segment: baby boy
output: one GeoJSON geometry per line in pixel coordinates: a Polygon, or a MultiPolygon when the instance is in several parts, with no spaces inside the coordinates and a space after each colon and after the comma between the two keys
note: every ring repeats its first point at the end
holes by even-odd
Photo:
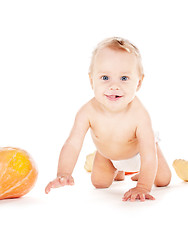
{"type": "Polygon", "coordinates": [[[59,159],[57,178],[48,184],[45,190],[48,194],[50,189],[62,186],[75,184],[72,173],[78,158],[83,142],[85,136],[88,130],[91,129],[91,135],[97,150],[95,156],[91,176],[92,184],[97,188],[108,188],[114,180],[123,180],[126,169],[122,168],[122,163],[140,161],[139,173],[131,179],[137,181],[137,185],[124,194],[122,201],[139,199],[141,201],[148,199],[155,199],[150,193],[153,184],[160,187],[169,185],[171,178],[171,173],[167,163],[156,140],[152,127],[151,119],[146,109],[136,95],[142,84],[144,76],[140,53],[138,49],[128,41],[122,38],[109,38],[99,43],[92,56],[89,73],[90,82],[95,96],[79,110],[76,116],[73,128],[61,151],[59,159]],[[120,163],[120,169],[116,163],[120,163]]]}

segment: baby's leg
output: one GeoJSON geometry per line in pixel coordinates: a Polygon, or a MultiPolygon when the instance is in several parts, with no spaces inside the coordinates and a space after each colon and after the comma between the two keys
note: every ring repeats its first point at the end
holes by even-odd
{"type": "Polygon", "coordinates": [[[169,167],[166,161],[160,148],[158,144],[156,143],[157,150],[158,162],[158,167],[156,176],[155,181],[156,182],[154,182],[156,186],[161,187],[166,186],[170,183],[171,179],[171,172],[169,167]]]}
{"type": "Polygon", "coordinates": [[[108,188],[112,183],[117,174],[117,170],[113,165],[111,161],[103,156],[97,151],[95,157],[92,170],[91,177],[92,184],[97,188],[108,188]]]}
{"type": "Polygon", "coordinates": [[[123,181],[125,178],[125,172],[123,171],[118,171],[114,179],[116,181],[123,181]]]}

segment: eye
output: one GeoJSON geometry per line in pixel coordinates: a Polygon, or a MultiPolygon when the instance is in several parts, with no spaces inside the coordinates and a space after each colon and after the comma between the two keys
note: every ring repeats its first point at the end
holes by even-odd
{"type": "Polygon", "coordinates": [[[128,80],[128,77],[127,76],[123,76],[122,75],[121,80],[124,81],[128,80]]]}
{"type": "Polygon", "coordinates": [[[107,80],[109,79],[108,76],[102,76],[102,79],[106,81],[107,80]]]}

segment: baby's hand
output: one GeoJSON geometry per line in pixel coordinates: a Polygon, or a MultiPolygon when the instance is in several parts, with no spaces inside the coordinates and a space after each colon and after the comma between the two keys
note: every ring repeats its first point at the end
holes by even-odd
{"type": "Polygon", "coordinates": [[[149,194],[149,191],[145,189],[138,187],[136,187],[129,190],[129,191],[125,193],[122,199],[122,201],[126,201],[130,199],[130,201],[135,201],[135,199],[140,199],[140,201],[145,201],[145,199],[154,200],[155,200],[155,198],[149,194]]]}
{"type": "Polygon", "coordinates": [[[72,176],[60,176],[62,177],[58,177],[48,184],[45,189],[45,193],[48,194],[50,192],[51,188],[56,188],[61,187],[67,185],[74,185],[74,180],[72,176]]]}

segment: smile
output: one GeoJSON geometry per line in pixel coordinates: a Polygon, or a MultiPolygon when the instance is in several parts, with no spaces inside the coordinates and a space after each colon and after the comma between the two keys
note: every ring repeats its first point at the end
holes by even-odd
{"type": "Polygon", "coordinates": [[[122,99],[122,96],[116,95],[104,95],[111,101],[116,101],[120,99],[121,97],[122,99]]]}

